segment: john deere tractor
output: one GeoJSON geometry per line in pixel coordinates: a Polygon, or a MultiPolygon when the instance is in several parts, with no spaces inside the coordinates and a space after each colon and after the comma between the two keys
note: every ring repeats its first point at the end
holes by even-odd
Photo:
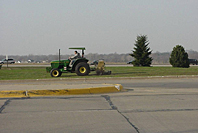
{"type": "Polygon", "coordinates": [[[89,60],[84,57],[84,52],[85,48],[83,47],[79,47],[81,48],[70,48],[68,49],[82,50],[82,54],[81,57],[74,60],[66,59],[68,60],[60,60],[60,49],[59,52],[59,60],[53,61],[51,63],[51,67],[47,67],[46,69],[47,73],[48,71],[52,77],[58,77],[62,75],[62,73],[66,73],[69,72],[74,73],[74,71],[77,75],[82,76],[88,75],[90,72],[90,67],[88,63],[89,60]],[[69,62],[73,61],[72,62],[72,63],[69,62]]]}

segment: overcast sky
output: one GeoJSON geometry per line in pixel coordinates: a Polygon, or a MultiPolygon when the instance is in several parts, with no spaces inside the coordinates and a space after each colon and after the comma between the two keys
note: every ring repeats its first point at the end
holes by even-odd
{"type": "Polygon", "coordinates": [[[85,54],[90,53],[108,54],[111,53],[130,53],[134,46],[137,35],[147,35],[149,42],[150,42],[149,47],[155,52],[170,52],[178,44],[182,45],[187,50],[193,50],[198,51],[198,0],[0,0],[0,55],[30,55],[28,54],[40,55],[57,54],[60,48],[62,54],[70,54],[74,51],[67,48],[77,46],[85,46],[86,48],[85,54]]]}

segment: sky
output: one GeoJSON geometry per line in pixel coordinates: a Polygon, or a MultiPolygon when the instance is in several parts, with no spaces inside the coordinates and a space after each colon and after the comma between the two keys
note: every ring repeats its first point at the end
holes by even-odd
{"type": "Polygon", "coordinates": [[[129,53],[133,50],[135,41],[138,35],[147,35],[150,49],[154,52],[171,52],[176,45],[182,45],[187,50],[191,50],[198,51],[198,0],[0,0],[0,55],[42,55],[57,54],[59,49],[61,50],[61,54],[72,54],[74,50],[69,50],[68,47],[86,47],[85,54],[92,53],[105,54],[116,53],[120,54],[129,53]]]}

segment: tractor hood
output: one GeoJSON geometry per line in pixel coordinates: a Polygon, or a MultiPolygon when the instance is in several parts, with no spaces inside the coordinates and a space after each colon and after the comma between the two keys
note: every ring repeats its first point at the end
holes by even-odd
{"type": "Polygon", "coordinates": [[[64,62],[68,63],[71,61],[67,60],[59,60],[61,61],[57,60],[53,60],[55,61],[51,61],[51,63],[66,63],[64,62]]]}

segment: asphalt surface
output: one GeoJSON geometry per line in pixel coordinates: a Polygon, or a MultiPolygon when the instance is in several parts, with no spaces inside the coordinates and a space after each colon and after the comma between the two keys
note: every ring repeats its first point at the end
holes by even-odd
{"type": "MultiPolygon", "coordinates": [[[[181,78],[163,78],[157,77],[155,78],[118,78],[109,79],[107,78],[102,80],[94,79],[74,79],[69,81],[60,79],[59,80],[43,81],[32,81],[8,82],[11,84],[26,84],[33,85],[54,84],[58,85],[65,84],[99,84],[103,83],[110,84],[122,84],[125,90],[118,93],[112,93],[88,95],[76,95],[66,96],[42,97],[20,98],[1,98],[0,101],[0,132],[45,132],[75,132],[79,133],[96,132],[113,132],[118,133],[122,132],[131,133],[157,133],[161,132],[168,133],[198,133],[198,78],[189,77],[181,78]]],[[[4,82],[4,85],[9,84],[4,82]]]]}

